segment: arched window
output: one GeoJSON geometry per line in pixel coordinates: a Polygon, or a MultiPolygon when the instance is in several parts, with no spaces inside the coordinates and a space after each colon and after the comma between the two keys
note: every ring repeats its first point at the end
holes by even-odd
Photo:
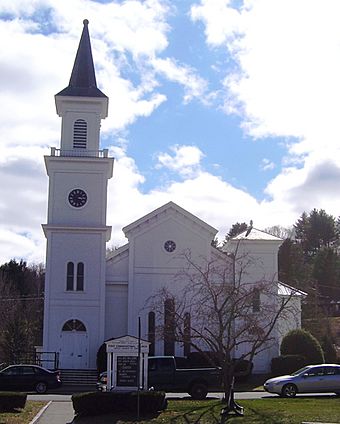
{"type": "Polygon", "coordinates": [[[86,149],[87,145],[87,123],[85,120],[81,119],[77,119],[74,123],[73,140],[73,148],[78,149],[86,149]]]}
{"type": "Polygon", "coordinates": [[[83,262],[79,262],[76,267],[76,276],[75,273],[75,266],[73,262],[68,262],[67,265],[66,289],[68,291],[83,291],[84,289],[84,264],[83,262]]]}
{"type": "Polygon", "coordinates": [[[150,342],[149,353],[150,356],[154,356],[155,354],[155,314],[152,310],[148,315],[148,341],[150,342]]]}
{"type": "Polygon", "coordinates": [[[74,266],[73,262],[68,262],[67,265],[67,282],[66,287],[67,291],[73,291],[74,273],[74,266]]]}
{"type": "Polygon", "coordinates": [[[184,316],[184,341],[184,356],[188,357],[190,354],[190,350],[191,344],[190,346],[191,338],[191,317],[189,312],[186,312],[184,316]]]}
{"type": "Polygon", "coordinates": [[[170,298],[165,300],[164,305],[164,355],[168,355],[172,356],[175,352],[175,306],[174,299],[170,298]]]}
{"type": "Polygon", "coordinates": [[[84,263],[80,262],[77,265],[77,277],[76,290],[79,291],[83,291],[84,289],[84,263]]]}
{"type": "Polygon", "coordinates": [[[71,331],[82,332],[86,332],[86,328],[84,324],[79,320],[75,319],[74,319],[67,321],[63,326],[62,331],[71,331]]]}

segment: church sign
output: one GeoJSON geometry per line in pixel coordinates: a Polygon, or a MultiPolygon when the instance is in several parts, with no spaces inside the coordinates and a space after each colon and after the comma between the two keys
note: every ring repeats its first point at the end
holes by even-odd
{"type": "Polygon", "coordinates": [[[138,357],[134,356],[117,356],[117,386],[124,387],[138,386],[138,357]]]}
{"type": "Polygon", "coordinates": [[[141,389],[147,390],[148,358],[149,347],[150,343],[144,340],[138,340],[138,338],[131,336],[125,336],[120,338],[110,340],[106,342],[107,360],[107,390],[137,390],[138,386],[138,382],[141,389]]]}

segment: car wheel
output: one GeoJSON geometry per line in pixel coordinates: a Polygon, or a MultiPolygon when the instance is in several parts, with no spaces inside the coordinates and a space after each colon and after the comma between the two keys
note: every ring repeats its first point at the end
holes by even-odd
{"type": "Polygon", "coordinates": [[[47,384],[44,382],[38,382],[35,387],[35,391],[40,394],[46,393],[47,389],[47,384]]]}
{"type": "Polygon", "coordinates": [[[203,383],[196,383],[191,386],[189,393],[192,398],[196,400],[201,400],[206,398],[208,391],[207,386],[203,383]]]}
{"type": "Polygon", "coordinates": [[[283,397],[287,397],[292,398],[290,397],[295,397],[297,393],[297,387],[293,384],[289,383],[291,384],[288,384],[284,385],[282,389],[281,394],[283,397]]]}

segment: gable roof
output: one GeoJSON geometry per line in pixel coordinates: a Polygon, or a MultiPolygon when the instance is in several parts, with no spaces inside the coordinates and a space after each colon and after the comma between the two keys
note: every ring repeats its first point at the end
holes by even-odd
{"type": "Polygon", "coordinates": [[[128,251],[129,247],[129,244],[127,243],[121,246],[116,249],[112,250],[111,252],[107,254],[106,259],[106,261],[108,261],[118,256],[123,254],[124,252],[128,251]]]}
{"type": "Polygon", "coordinates": [[[204,231],[210,233],[212,240],[218,232],[216,229],[197,217],[171,201],[158,208],[123,228],[123,231],[127,238],[133,233],[140,228],[145,225],[157,220],[161,215],[165,214],[170,211],[174,212],[187,219],[199,226],[204,231]]]}
{"type": "Polygon", "coordinates": [[[84,25],[76,56],[73,68],[68,87],[59,92],[56,96],[102,97],[107,98],[107,96],[97,88],[97,86],[91,46],[88,28],[89,21],[86,18],[83,22],[84,25]]]}
{"type": "Polygon", "coordinates": [[[278,284],[278,294],[282,296],[299,296],[306,297],[308,294],[305,292],[301,290],[295,288],[285,283],[279,281],[278,284]]]}
{"type": "Polygon", "coordinates": [[[251,228],[234,237],[232,240],[248,240],[269,241],[275,241],[279,242],[283,240],[282,239],[278,237],[272,235],[264,231],[251,227],[251,228]]]}

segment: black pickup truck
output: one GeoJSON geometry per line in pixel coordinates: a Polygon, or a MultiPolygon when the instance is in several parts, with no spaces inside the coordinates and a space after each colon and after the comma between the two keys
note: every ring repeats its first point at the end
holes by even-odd
{"type": "MultiPolygon", "coordinates": [[[[188,392],[193,399],[204,399],[209,391],[221,390],[220,375],[220,368],[208,367],[189,368],[185,367],[181,368],[177,366],[175,357],[171,356],[156,356],[148,358],[148,388],[158,390],[169,392],[188,392]]],[[[100,375],[97,385],[97,390],[106,391],[107,377],[107,373],[103,371],[100,375]]]]}
{"type": "Polygon", "coordinates": [[[160,390],[168,392],[188,392],[193,399],[204,399],[209,391],[221,390],[220,369],[211,367],[199,368],[181,368],[177,367],[176,360],[174,356],[157,356],[148,358],[148,385],[156,390],[160,390]]]}

